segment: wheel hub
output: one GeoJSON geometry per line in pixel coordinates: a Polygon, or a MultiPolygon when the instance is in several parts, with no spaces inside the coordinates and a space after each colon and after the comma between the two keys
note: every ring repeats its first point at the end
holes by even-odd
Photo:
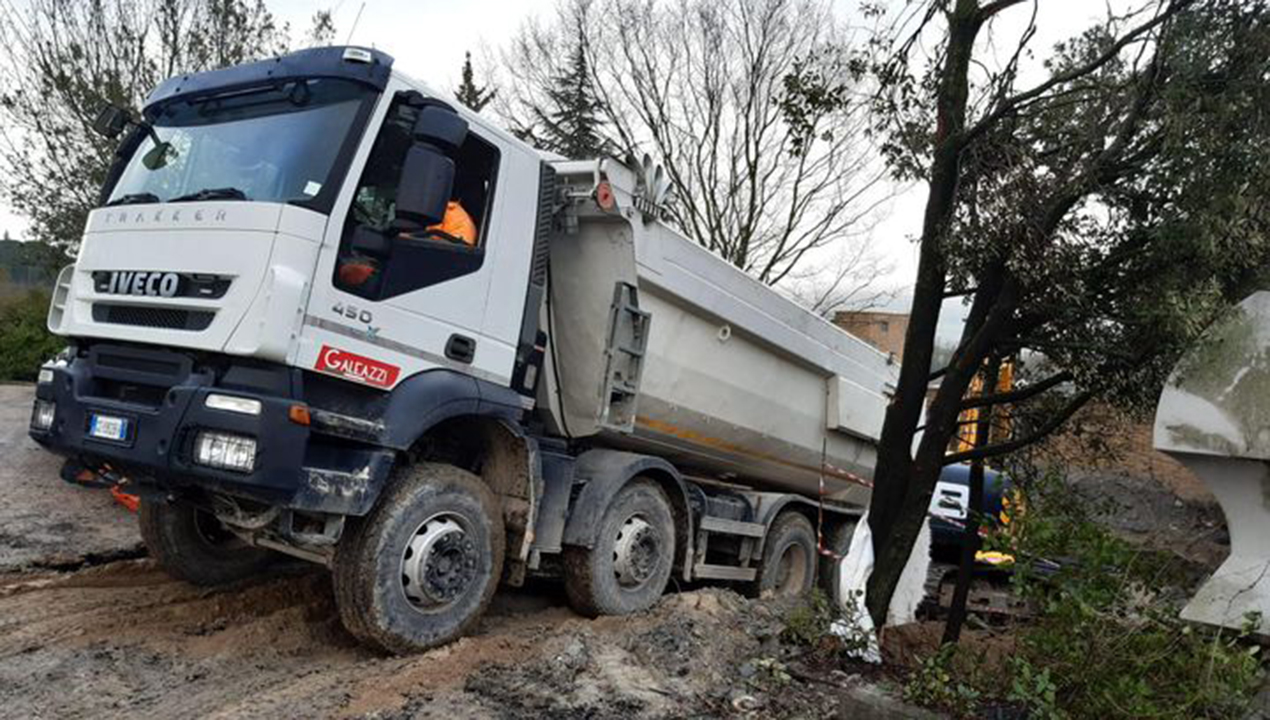
{"type": "Polygon", "coordinates": [[[477,574],[479,557],[474,543],[464,528],[453,517],[439,516],[426,521],[416,532],[404,551],[401,566],[401,582],[406,598],[417,608],[423,610],[435,610],[451,602],[463,594],[471,585],[477,574]]]}
{"type": "Polygon", "coordinates": [[[654,573],[657,566],[660,550],[658,536],[653,527],[639,516],[633,516],[626,521],[618,534],[614,549],[614,571],[620,584],[627,586],[637,586],[647,581],[654,573]]]}

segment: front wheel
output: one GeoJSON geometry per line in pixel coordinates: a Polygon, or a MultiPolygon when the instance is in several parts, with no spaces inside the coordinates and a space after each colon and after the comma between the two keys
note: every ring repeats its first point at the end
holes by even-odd
{"type": "Polygon", "coordinates": [[[333,580],[337,604],[344,626],[360,640],[398,654],[418,652],[446,643],[471,631],[489,604],[501,575],[505,540],[502,516],[492,492],[477,476],[455,467],[436,463],[421,463],[403,470],[367,517],[350,521],[334,557],[333,580]]]}
{"type": "Polygon", "coordinates": [[[671,507],[662,489],[652,480],[636,480],[619,491],[606,511],[593,548],[569,547],[564,550],[565,589],[571,606],[579,613],[589,616],[629,614],[649,608],[662,596],[672,569],[675,546],[675,531],[671,507]]]}
{"type": "Polygon", "coordinates": [[[231,532],[211,514],[189,505],[142,499],[138,514],[140,532],[150,555],[166,573],[177,579],[201,586],[221,585],[244,579],[260,573],[274,560],[274,554],[267,550],[250,546],[231,532]]]}

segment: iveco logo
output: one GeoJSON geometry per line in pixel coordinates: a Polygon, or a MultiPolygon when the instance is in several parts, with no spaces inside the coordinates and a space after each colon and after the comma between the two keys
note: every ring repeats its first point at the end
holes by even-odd
{"type": "Polygon", "coordinates": [[[180,284],[180,276],[174,272],[116,271],[107,273],[103,287],[99,285],[98,290],[105,293],[173,297],[177,294],[180,284]]]}
{"type": "Polygon", "coordinates": [[[205,299],[221,298],[225,295],[232,281],[231,277],[199,273],[185,273],[158,271],[112,271],[98,270],[92,272],[93,287],[97,293],[166,297],[191,297],[205,299]]]}

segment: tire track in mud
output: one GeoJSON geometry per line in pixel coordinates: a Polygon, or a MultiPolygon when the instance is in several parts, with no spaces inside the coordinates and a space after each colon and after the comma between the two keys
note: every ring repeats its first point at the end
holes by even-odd
{"type": "Polygon", "coordinates": [[[669,596],[655,612],[637,616],[583,619],[566,608],[558,586],[522,591],[503,589],[475,635],[413,657],[385,657],[362,647],[341,627],[326,572],[315,570],[207,590],[169,579],[148,560],[126,560],[74,571],[0,575],[0,718],[129,716],[284,717],[532,717],[544,714],[595,717],[664,716],[685,713],[720,673],[688,675],[688,665],[735,664],[737,657],[758,647],[733,616],[747,602],[726,591],[700,591],[669,596]],[[649,643],[669,643],[670,653],[648,652],[649,643]],[[718,662],[696,656],[719,653],[718,662]]]}

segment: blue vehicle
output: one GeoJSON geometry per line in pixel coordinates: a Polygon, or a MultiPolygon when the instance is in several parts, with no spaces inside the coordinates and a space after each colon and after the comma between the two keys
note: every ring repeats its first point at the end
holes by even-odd
{"type": "MultiPolygon", "coordinates": [[[[969,514],[970,482],[970,466],[966,464],[956,464],[944,467],[932,498],[930,507],[932,539],[932,553],[938,556],[946,557],[960,547],[964,524],[969,514]]],[[[984,469],[983,515],[993,522],[999,522],[1003,512],[1007,509],[1007,496],[1014,485],[1007,475],[990,469],[984,469]]]]}

